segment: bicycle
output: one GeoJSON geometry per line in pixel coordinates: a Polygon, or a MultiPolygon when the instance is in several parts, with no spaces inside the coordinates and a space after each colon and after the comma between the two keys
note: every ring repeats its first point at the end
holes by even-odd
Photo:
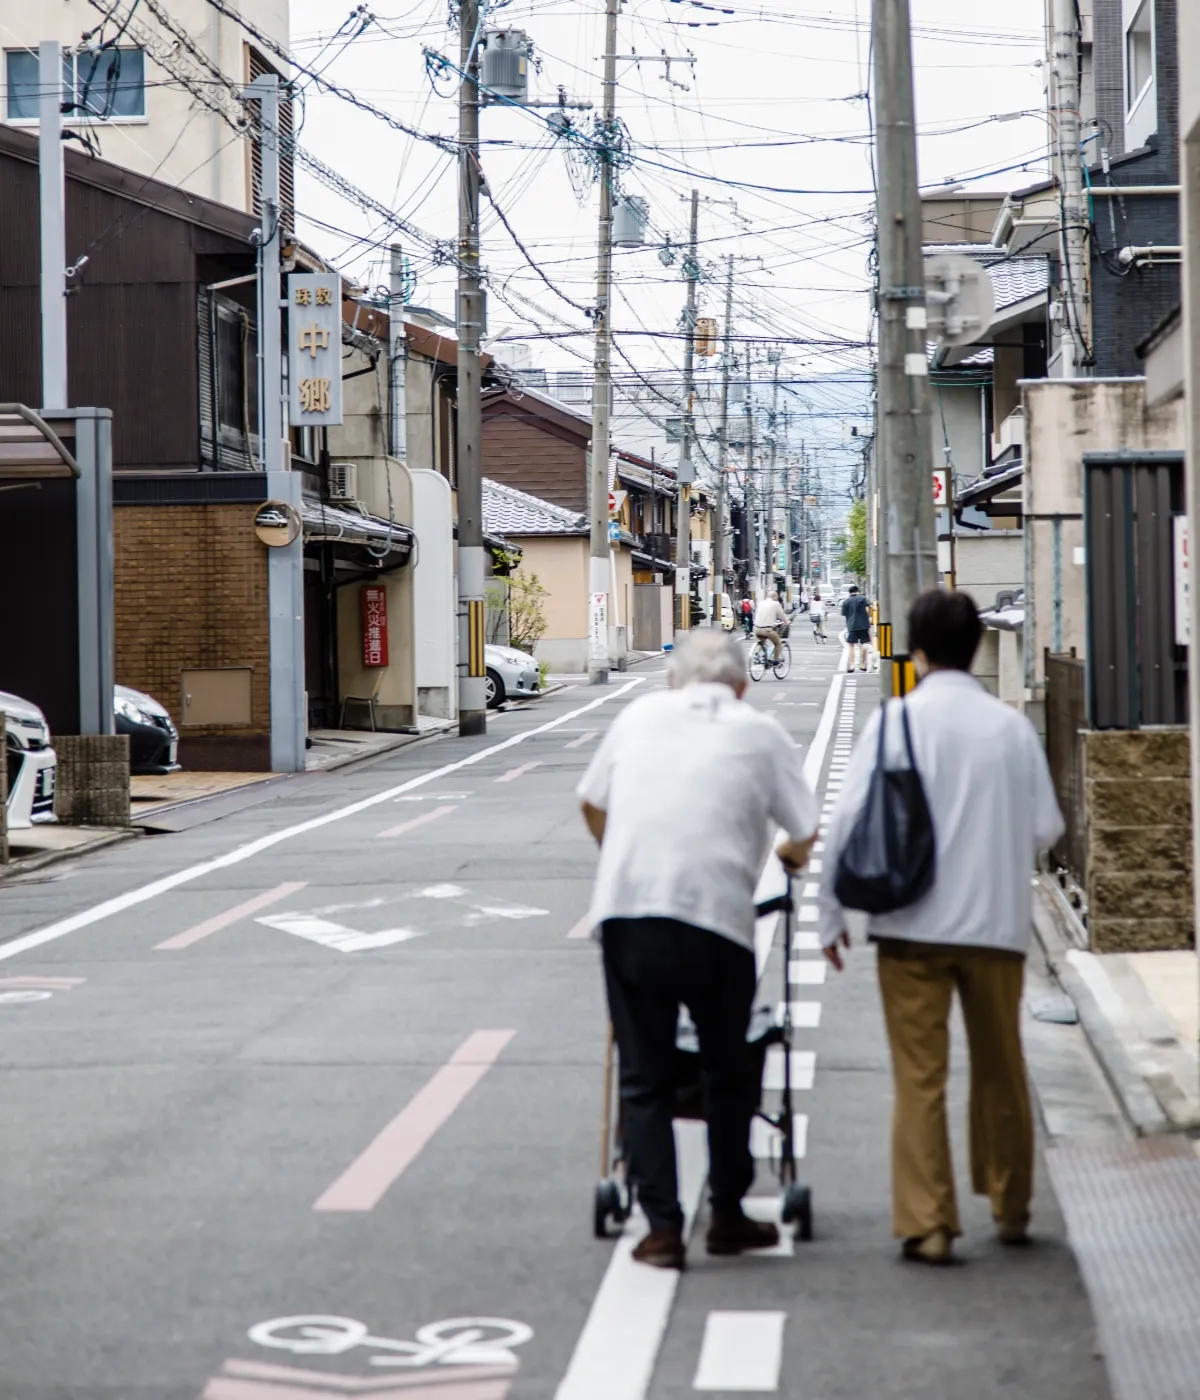
{"type": "Polygon", "coordinates": [[[754,645],[749,660],[749,670],[751,678],[756,682],[760,680],[769,668],[778,680],[784,680],[790,672],[791,658],[790,646],[786,640],[781,640],[773,662],[768,662],[766,649],[767,643],[760,639],[754,645]]]}

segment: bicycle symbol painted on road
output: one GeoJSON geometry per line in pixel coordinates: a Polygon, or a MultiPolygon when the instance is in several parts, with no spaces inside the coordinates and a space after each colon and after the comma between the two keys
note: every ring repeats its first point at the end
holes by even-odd
{"type": "Polygon", "coordinates": [[[368,1365],[383,1367],[483,1366],[515,1368],[520,1364],[512,1349],[530,1341],[534,1332],[528,1325],[507,1319],[483,1317],[465,1317],[433,1322],[418,1329],[412,1342],[371,1335],[366,1324],[352,1318],[324,1315],[300,1315],[261,1322],[249,1330],[249,1338],[259,1345],[309,1356],[339,1356],[361,1347],[378,1353],[369,1358],[368,1365]]]}
{"type": "Polygon", "coordinates": [[[0,979],[0,1005],[19,1005],[51,999],[56,992],[68,991],[84,982],[82,978],[44,976],[14,976],[0,979]]]}

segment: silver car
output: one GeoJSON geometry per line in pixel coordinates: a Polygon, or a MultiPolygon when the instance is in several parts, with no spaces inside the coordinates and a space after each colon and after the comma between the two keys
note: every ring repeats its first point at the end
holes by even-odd
{"type": "Polygon", "coordinates": [[[485,649],[487,707],[494,710],[508,699],[535,697],[540,691],[539,666],[534,657],[517,649],[505,646],[487,645],[485,649]]]}

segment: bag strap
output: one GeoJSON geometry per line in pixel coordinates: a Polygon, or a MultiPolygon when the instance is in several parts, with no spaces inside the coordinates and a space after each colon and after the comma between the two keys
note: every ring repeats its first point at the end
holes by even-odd
{"type": "Polygon", "coordinates": [[[905,743],[910,769],[916,773],[917,769],[911,735],[907,705],[901,700],[900,705],[905,743]]]}
{"type": "Polygon", "coordinates": [[[876,768],[885,770],[886,764],[886,754],[885,750],[886,738],[886,727],[888,706],[885,700],[881,708],[879,732],[877,747],[876,768]]]}

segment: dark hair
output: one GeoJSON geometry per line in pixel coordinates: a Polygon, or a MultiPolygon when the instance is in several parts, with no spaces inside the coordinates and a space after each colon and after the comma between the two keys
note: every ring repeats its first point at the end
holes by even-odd
{"type": "Polygon", "coordinates": [[[967,593],[928,588],[914,600],[908,615],[908,647],[910,654],[921,649],[932,665],[966,671],[970,668],[972,660],[982,635],[982,628],[975,603],[967,593]]]}
{"type": "Polygon", "coordinates": [[[850,585],[848,591],[851,594],[857,593],[859,588],[855,585],[850,585]]]}

